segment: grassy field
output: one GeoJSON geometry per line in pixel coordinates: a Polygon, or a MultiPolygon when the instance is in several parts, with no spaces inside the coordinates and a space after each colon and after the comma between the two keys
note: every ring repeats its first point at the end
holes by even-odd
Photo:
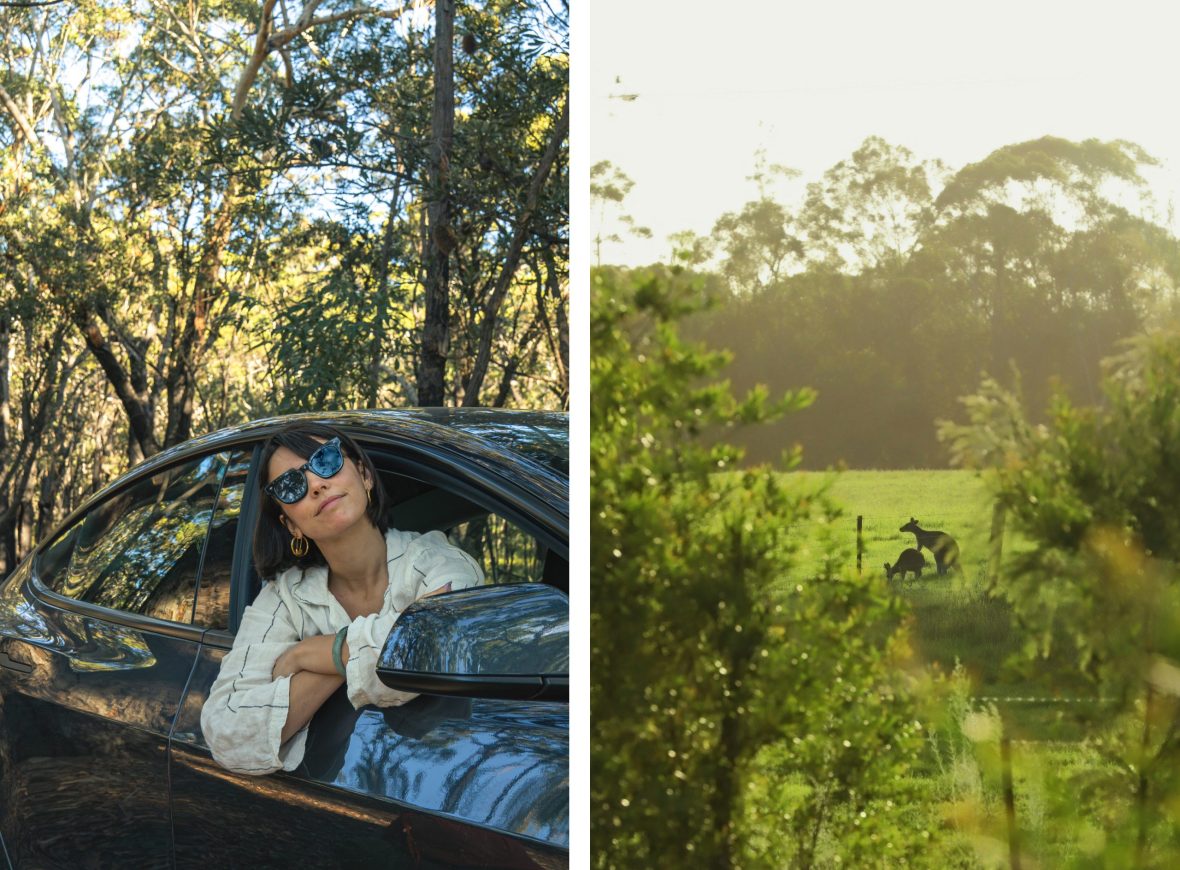
{"type": "Polygon", "coordinates": [[[911,517],[917,518],[923,528],[944,530],[956,538],[960,546],[964,580],[985,577],[992,508],[983,481],[972,472],[943,470],[912,470],[908,471],[846,471],[832,478],[828,474],[803,472],[795,475],[806,487],[817,487],[827,480],[833,480],[830,494],[846,511],[848,544],[855,553],[857,515],[863,516],[864,568],[883,572],[883,563],[894,562],[902,550],[915,545],[914,535],[898,531],[911,517]]]}
{"type": "MultiPolygon", "coordinates": [[[[1025,856],[1045,865],[1087,863],[1089,849],[1101,849],[1101,833],[1085,820],[1080,806],[1047,808],[1048,797],[1068,790],[1067,779],[1085,779],[1108,763],[1088,740],[1093,714],[1102,712],[1093,699],[1094,690],[1070,676],[1069,658],[1046,661],[1036,673],[1019,675],[1004,664],[1023,642],[1023,634],[1006,603],[988,593],[992,504],[983,480],[970,471],[846,471],[835,477],[816,472],[796,472],[796,483],[812,488],[831,483],[830,496],[845,510],[832,529],[801,529],[800,573],[818,570],[822,536],[831,535],[847,552],[848,564],[855,565],[858,516],[863,517],[863,571],[885,577],[884,562],[896,562],[900,551],[916,545],[913,535],[898,529],[914,516],[924,528],[948,531],[961,547],[961,570],[939,578],[929,552],[925,554],[930,565],[918,582],[897,583],[895,587],[911,606],[913,642],[921,659],[949,674],[959,664],[971,683],[965,707],[993,719],[1014,742],[1012,757],[1018,824],[1024,838],[1025,856]]],[[[969,807],[972,822],[955,828],[969,832],[981,865],[1007,865],[1007,847],[999,774],[986,758],[998,752],[997,743],[987,740],[956,758],[953,752],[935,787],[952,806],[969,807]]],[[[1008,530],[1002,539],[1005,557],[1029,545],[1008,530]]]]}
{"type": "MultiPolygon", "coordinates": [[[[1087,698],[1093,691],[1070,677],[1069,661],[1051,658],[1037,674],[1017,677],[1004,663],[1025,640],[1006,603],[988,592],[993,506],[983,480],[972,472],[945,470],[913,470],[909,471],[848,471],[835,476],[819,473],[798,473],[799,484],[810,489],[831,483],[830,495],[845,511],[834,531],[838,542],[845,547],[850,565],[855,565],[857,516],[862,517],[862,571],[885,578],[884,562],[894,563],[903,549],[916,546],[914,535],[898,529],[914,516],[924,529],[938,529],[953,535],[961,550],[959,570],[939,577],[930,553],[924,550],[929,566],[919,580],[893,581],[898,593],[906,598],[914,617],[914,642],[921,657],[948,673],[960,662],[972,681],[974,694],[982,697],[1019,698],[1087,698]]],[[[1041,707],[1025,701],[1021,717],[1034,737],[1069,738],[1062,730],[1070,718],[1057,715],[1054,704],[1041,707]]],[[[800,572],[806,574],[818,568],[820,530],[801,530],[801,537],[811,539],[800,551],[800,572]]],[[[1010,530],[1005,531],[1001,548],[1005,558],[1029,545],[1010,530]]]]}
{"type": "MultiPolygon", "coordinates": [[[[954,536],[961,548],[961,570],[939,578],[929,553],[925,554],[930,565],[920,580],[893,584],[910,605],[914,646],[921,659],[949,674],[959,664],[971,683],[963,707],[1002,723],[1002,731],[1014,741],[1012,760],[1019,825],[1028,839],[1025,848],[1051,866],[1087,860],[1085,853],[1098,842],[1096,829],[1086,841],[1081,828],[1061,832],[1059,813],[1052,824],[1044,807],[1049,795],[1061,793],[1066,777],[1086,777],[1109,764],[1089,741],[1093,716],[1100,711],[1092,688],[1073,676],[1070,657],[1058,653],[1030,675],[1021,675],[1004,663],[1023,643],[1024,635],[1005,602],[987,592],[993,506],[983,481],[972,472],[917,470],[909,471],[847,471],[835,477],[819,473],[796,473],[797,483],[809,488],[831,483],[830,495],[845,511],[831,534],[846,549],[849,566],[855,566],[857,515],[863,518],[863,571],[885,579],[884,562],[894,563],[901,550],[916,545],[913,534],[898,531],[913,516],[926,529],[940,529],[954,536]]],[[[945,798],[964,802],[978,818],[965,828],[990,833],[990,847],[974,849],[984,865],[1006,866],[1005,829],[998,771],[985,758],[998,752],[998,743],[988,740],[950,761],[938,779],[945,798]]],[[[814,528],[801,531],[800,572],[816,572],[823,531],[814,528]]],[[[1005,557],[1030,545],[1007,529],[1002,543],[1005,557]]]]}

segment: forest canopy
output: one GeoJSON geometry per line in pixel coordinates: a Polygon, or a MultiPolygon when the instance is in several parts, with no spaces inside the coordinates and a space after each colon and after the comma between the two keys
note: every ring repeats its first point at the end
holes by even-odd
{"type": "MultiPolygon", "coordinates": [[[[959,397],[975,392],[985,374],[1013,387],[1019,379],[1031,407],[1044,407],[1055,383],[1079,401],[1099,401],[1100,360],[1119,351],[1121,341],[1175,321],[1180,277],[1180,248],[1146,182],[1157,161],[1133,142],[1046,138],[1005,146],[958,171],[874,136],[807,186],[797,204],[776,200],[771,182],[784,169],[759,161],[755,176],[758,198],[718,218],[709,236],[679,233],[672,237],[672,260],[712,279],[716,297],[725,302],[692,319],[685,332],[734,353],[727,374],[740,391],[762,382],[773,392],[813,387],[818,397],[808,411],[736,437],[751,461],[774,460],[794,444],[803,444],[808,467],[908,468],[945,466],[949,457],[937,438],[936,420],[963,417],[959,397]]],[[[619,169],[595,166],[604,191],[627,192],[619,169]]],[[[614,240],[599,233],[606,262],[614,240]]]]}
{"type": "Polygon", "coordinates": [[[568,407],[568,7],[562,3],[309,0],[303,4],[198,0],[192,2],[83,0],[0,9],[0,333],[0,548],[8,566],[91,491],[132,462],[202,432],[288,411],[448,404],[562,408],[568,407]]]}

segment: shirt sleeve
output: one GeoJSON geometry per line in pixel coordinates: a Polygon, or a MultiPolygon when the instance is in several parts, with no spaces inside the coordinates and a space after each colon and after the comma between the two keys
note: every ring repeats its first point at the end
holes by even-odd
{"type": "Polygon", "coordinates": [[[268,583],[245,612],[232,649],[223,659],[219,674],[202,709],[201,718],[202,732],[215,760],[231,771],[259,776],[279,770],[293,770],[302,761],[307,737],[306,726],[281,745],[281,732],[288,716],[290,676],[272,680],[273,667],[279,656],[299,640],[288,609],[272,583],[268,583]]]}
{"type": "MultiPolygon", "coordinates": [[[[350,625],[347,636],[349,656],[346,666],[348,698],[355,708],[370,704],[384,707],[398,706],[416,698],[417,694],[392,689],[381,682],[376,672],[377,662],[386,640],[399,614],[395,611],[356,618],[350,625]]],[[[441,531],[433,531],[413,539],[406,550],[410,573],[413,579],[415,600],[450,585],[452,592],[482,583],[483,574],[477,562],[468,554],[451,544],[441,531]]]]}
{"type": "Polygon", "coordinates": [[[451,592],[477,585],[483,581],[483,573],[478,563],[467,553],[450,543],[442,531],[431,531],[413,540],[407,548],[407,555],[411,560],[411,570],[418,583],[415,599],[439,590],[450,584],[451,592]]]}

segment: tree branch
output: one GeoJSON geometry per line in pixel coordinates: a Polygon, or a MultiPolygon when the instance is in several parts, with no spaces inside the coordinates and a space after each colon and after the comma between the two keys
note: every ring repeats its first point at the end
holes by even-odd
{"type": "Polygon", "coordinates": [[[526,197],[525,205],[517,219],[507,255],[495,287],[484,308],[476,360],[464,390],[463,406],[474,406],[479,404],[479,393],[487,371],[498,312],[506,295],[519,264],[525,238],[529,230],[541,191],[555,162],[558,153],[569,132],[569,107],[567,99],[549,142],[531,182],[526,197]]]}
{"type": "Polygon", "coordinates": [[[247,94],[257,77],[258,73],[270,50],[268,43],[271,26],[271,17],[276,0],[265,0],[261,12],[258,31],[252,55],[238,82],[231,108],[231,119],[238,120],[241,116],[247,94]]]}
{"type": "Polygon", "coordinates": [[[284,46],[297,36],[314,27],[370,15],[375,18],[398,19],[404,14],[408,7],[404,6],[397,10],[382,10],[371,7],[360,7],[320,18],[305,20],[301,17],[294,27],[276,33],[270,40],[272,49],[284,46]]]}
{"type": "Polygon", "coordinates": [[[86,344],[106,375],[128,416],[131,433],[144,457],[154,455],[158,450],[146,408],[134,392],[127,374],[102,334],[98,324],[88,312],[78,312],[74,318],[75,323],[84,336],[86,344]]]}
{"type": "Polygon", "coordinates": [[[34,129],[22,110],[6,89],[0,84],[0,102],[26,139],[37,147],[41,147],[42,144],[34,129]]]}
{"type": "Polygon", "coordinates": [[[244,108],[246,97],[267,57],[272,51],[282,48],[309,29],[343,20],[349,20],[368,15],[375,17],[395,20],[401,17],[409,7],[404,6],[396,10],[382,10],[366,6],[359,7],[319,18],[314,18],[314,12],[322,0],[308,0],[295,24],[272,34],[272,15],[276,0],[265,0],[261,13],[258,32],[251,57],[238,82],[231,108],[231,119],[238,120],[244,108]]]}

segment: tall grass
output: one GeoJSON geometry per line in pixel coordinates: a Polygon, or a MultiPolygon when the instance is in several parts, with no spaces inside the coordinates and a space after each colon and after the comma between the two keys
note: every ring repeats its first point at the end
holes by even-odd
{"type": "MultiPolygon", "coordinates": [[[[911,639],[919,659],[950,677],[951,689],[930,730],[932,768],[924,773],[928,798],[940,804],[942,816],[962,838],[964,866],[1006,866],[1010,831],[1002,800],[999,736],[1012,739],[1011,767],[1016,803],[1016,830],[1024,857],[1047,866],[1084,865],[1100,858],[1104,837],[1101,826],[1086,819],[1092,809],[1062,799],[1111,763],[1092,743],[1091,725],[1102,706],[1082,679],[1070,679],[1068,662],[1050,659],[1039,670],[1018,669],[1005,664],[1023,643],[1024,634],[1005,600],[989,591],[993,507],[983,480],[972,472],[937,470],[853,471],[836,474],[794,472],[794,485],[810,492],[825,489],[842,511],[835,519],[798,531],[798,565],[802,576],[818,571],[822,540],[834,537],[849,565],[855,564],[857,517],[862,517],[862,572],[876,575],[886,584],[884,562],[894,563],[902,550],[917,545],[913,535],[899,530],[913,516],[924,528],[944,530],[955,538],[961,550],[959,570],[940,578],[931,559],[921,579],[891,586],[909,602],[911,639]]],[[[1005,559],[1030,545],[1007,528],[1002,544],[1005,559]]]]}
{"type": "MultiPolygon", "coordinates": [[[[1082,681],[1062,678],[1070,669],[1054,657],[1039,672],[1018,671],[1005,664],[1024,642],[1024,634],[1004,599],[989,592],[993,506],[983,480],[973,472],[949,470],[913,470],[905,471],[850,471],[839,473],[793,472],[793,485],[812,493],[824,488],[842,511],[833,521],[798,530],[798,561],[801,577],[818,572],[822,540],[832,536],[842,547],[847,564],[855,565],[857,516],[862,518],[862,570],[887,582],[883,563],[894,563],[903,550],[917,545],[913,534],[899,530],[913,516],[924,528],[943,530],[955,538],[960,548],[959,569],[939,577],[932,556],[924,550],[928,565],[920,580],[893,581],[893,588],[909,602],[913,643],[920,659],[946,673],[960,666],[976,696],[988,698],[1086,698],[1093,693],[1082,681]]],[[[1069,738],[1075,716],[1051,705],[1022,702],[1010,715],[1023,737],[1051,739],[1069,738]]],[[[1002,551],[1006,559],[1029,545],[1009,528],[1003,536],[1002,551]]]]}

